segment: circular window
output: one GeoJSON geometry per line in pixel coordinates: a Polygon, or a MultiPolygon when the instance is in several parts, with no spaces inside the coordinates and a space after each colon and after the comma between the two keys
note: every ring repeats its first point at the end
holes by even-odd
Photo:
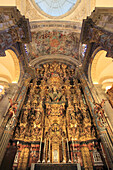
{"type": "Polygon", "coordinates": [[[35,2],[41,10],[45,12],[47,14],[51,16],[58,17],[56,16],[60,16],[66,13],[66,12],[70,11],[77,1],[78,0],[35,0],[35,2]]]}

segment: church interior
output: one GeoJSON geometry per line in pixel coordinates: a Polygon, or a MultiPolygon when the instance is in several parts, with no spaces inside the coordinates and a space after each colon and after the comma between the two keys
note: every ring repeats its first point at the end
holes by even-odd
{"type": "Polygon", "coordinates": [[[113,0],[22,0],[0,0],[0,169],[3,170],[90,170],[113,170],[113,0]]]}

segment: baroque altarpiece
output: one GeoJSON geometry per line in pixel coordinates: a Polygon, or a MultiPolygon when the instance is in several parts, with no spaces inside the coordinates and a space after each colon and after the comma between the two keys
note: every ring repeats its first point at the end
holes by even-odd
{"type": "Polygon", "coordinates": [[[77,78],[76,69],[72,66],[65,63],[53,62],[51,63],[39,64],[36,69],[37,74],[35,79],[30,82],[27,94],[16,125],[13,136],[12,141],[17,144],[18,148],[14,161],[13,166],[14,169],[25,169],[31,166],[32,163],[55,163],[60,164],[62,163],[79,164],[86,169],[93,169],[94,166],[99,165],[103,170],[103,159],[101,151],[98,140],[98,133],[87,104],[85,98],[80,80],[77,78]]]}

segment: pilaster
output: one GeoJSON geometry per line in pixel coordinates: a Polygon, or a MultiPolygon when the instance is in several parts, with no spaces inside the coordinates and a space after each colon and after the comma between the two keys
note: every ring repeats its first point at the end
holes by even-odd
{"type": "MultiPolygon", "coordinates": [[[[0,140],[0,165],[2,161],[7,147],[9,141],[12,135],[14,127],[15,127],[17,118],[18,118],[19,114],[25,98],[29,83],[31,79],[28,74],[26,74],[23,79],[23,83],[21,89],[20,87],[20,92],[16,98],[16,99],[17,100],[13,101],[17,103],[17,110],[15,114],[15,115],[14,119],[13,117],[11,117],[12,121],[12,123],[10,126],[9,121],[5,122],[6,127],[5,128],[0,140]]],[[[6,117],[8,117],[8,113],[7,112],[6,117]]],[[[2,124],[4,124],[5,118],[3,122],[2,124]]],[[[9,113],[9,110],[8,111],[9,113]]]]}
{"type": "MultiPolygon", "coordinates": [[[[112,133],[113,135],[111,127],[106,115],[106,110],[104,110],[104,116],[103,114],[104,118],[103,116],[104,122],[105,123],[104,125],[101,121],[101,119],[99,119],[98,115],[95,114],[95,107],[96,109],[95,105],[96,101],[99,105],[99,102],[101,102],[101,99],[105,98],[105,96],[103,96],[103,92],[104,91],[100,90],[100,94],[99,95],[100,101],[94,99],[96,99],[96,96],[93,96],[92,89],[91,90],[88,84],[88,81],[85,76],[85,75],[82,70],[78,70],[79,77],[82,84],[83,88],[87,103],[88,103],[90,110],[91,111],[94,123],[96,126],[99,133],[97,137],[101,139],[102,145],[104,147],[105,157],[106,163],[109,170],[109,167],[113,167],[112,161],[113,157],[112,142],[112,133]]],[[[107,107],[108,102],[106,105],[105,109],[106,108],[107,109],[108,105],[107,107]]],[[[111,115],[111,113],[109,116],[109,120],[111,115]]],[[[112,123],[111,119],[110,122],[112,123]]],[[[98,88],[100,88],[99,86],[98,88]]],[[[98,94],[97,95],[98,97],[98,94]]]]}

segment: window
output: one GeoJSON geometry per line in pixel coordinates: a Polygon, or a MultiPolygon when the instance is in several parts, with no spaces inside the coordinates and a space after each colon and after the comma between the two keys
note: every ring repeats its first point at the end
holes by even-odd
{"type": "Polygon", "coordinates": [[[51,16],[59,16],[64,14],[70,10],[72,9],[72,8],[75,4],[77,0],[35,0],[35,1],[39,8],[45,12],[45,13],[50,15],[51,16]]]}

